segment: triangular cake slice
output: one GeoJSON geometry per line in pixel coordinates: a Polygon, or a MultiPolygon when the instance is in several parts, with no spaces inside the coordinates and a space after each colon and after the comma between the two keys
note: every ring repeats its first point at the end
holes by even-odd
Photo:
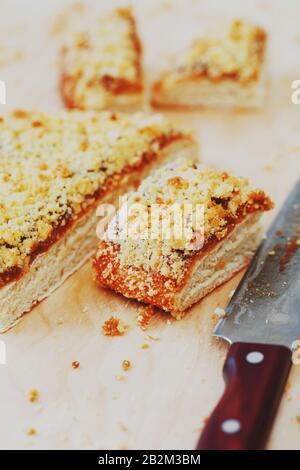
{"type": "Polygon", "coordinates": [[[143,177],[149,173],[153,166],[172,159],[179,153],[196,154],[196,146],[191,137],[178,131],[162,116],[137,114],[125,115],[108,112],[61,112],[50,115],[37,112],[16,111],[12,115],[0,117],[0,331],[6,330],[36,303],[46,297],[94,253],[98,240],[96,232],[97,219],[96,208],[101,203],[117,203],[118,196],[132,188],[136,188],[143,177]]]}
{"type": "Polygon", "coordinates": [[[101,286],[110,288],[126,296],[161,308],[178,318],[182,317],[187,308],[192,305],[247,265],[257,246],[259,238],[259,228],[258,221],[263,212],[272,208],[272,203],[262,190],[253,190],[244,178],[230,176],[225,172],[219,172],[189,161],[179,161],[157,170],[143,182],[137,192],[130,195],[127,206],[126,232],[124,228],[124,216],[114,218],[99,245],[94,261],[97,279],[101,286]]]}
{"type": "Polygon", "coordinates": [[[163,73],[159,80],[154,83],[152,90],[152,105],[158,107],[182,108],[186,107],[191,108],[204,106],[213,107],[234,107],[238,108],[251,107],[259,107],[262,103],[264,95],[264,65],[266,42],[266,34],[261,28],[248,23],[242,20],[235,20],[224,38],[212,39],[198,39],[178,58],[176,67],[163,73]]]}
{"type": "Polygon", "coordinates": [[[132,109],[140,104],[143,92],[143,77],[141,60],[142,52],[141,43],[138,34],[135,20],[131,8],[114,10],[106,16],[99,19],[96,26],[85,32],[76,33],[68,45],[62,49],[61,90],[62,96],[67,107],[85,110],[112,109],[123,110],[132,109]]]}

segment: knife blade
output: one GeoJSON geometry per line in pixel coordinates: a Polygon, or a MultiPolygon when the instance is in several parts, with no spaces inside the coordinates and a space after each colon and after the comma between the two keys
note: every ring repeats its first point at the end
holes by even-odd
{"type": "Polygon", "coordinates": [[[223,369],[226,386],[223,396],[213,412],[198,442],[197,449],[230,449],[243,450],[264,448],[291,368],[292,351],[300,331],[300,180],[299,180],[280,211],[256,253],[247,271],[225,311],[225,317],[219,321],[212,335],[223,339],[231,344],[223,369]]]}

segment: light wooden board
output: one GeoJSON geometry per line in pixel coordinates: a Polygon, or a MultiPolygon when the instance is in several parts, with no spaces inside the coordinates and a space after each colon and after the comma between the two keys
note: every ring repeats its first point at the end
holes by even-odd
{"type": "MultiPolygon", "coordinates": [[[[162,449],[173,448],[192,449],[205,419],[209,414],[223,390],[221,370],[227,347],[211,338],[210,334],[215,323],[214,308],[227,304],[229,294],[239,281],[241,274],[217,290],[192,309],[184,321],[167,323],[168,315],[157,316],[148,331],[144,334],[136,325],[137,305],[103,289],[93,283],[91,266],[87,264],[48,299],[36,308],[15,328],[1,337],[7,347],[7,366],[0,365],[0,448],[105,448],[162,449]],[[123,338],[107,338],[101,334],[101,324],[111,315],[118,315],[131,326],[123,338]],[[39,389],[40,397],[36,404],[28,403],[28,391],[33,388],[39,389]],[[124,359],[132,361],[132,369],[125,374],[120,365],[124,359]],[[38,435],[28,437],[27,429],[35,427],[38,435]],[[74,370],[70,365],[75,360],[80,361],[80,369],[74,370]],[[157,341],[145,341],[146,334],[158,337],[157,341]],[[148,350],[140,347],[145,343],[152,345],[148,350]],[[120,374],[124,376],[124,381],[115,378],[120,374]]],[[[210,111],[170,115],[177,123],[193,130],[201,142],[201,156],[205,162],[219,168],[250,177],[254,183],[269,192],[279,207],[300,173],[300,106],[291,104],[291,81],[300,78],[300,1],[256,0],[246,2],[210,0],[134,1],[145,48],[145,68],[150,81],[177,50],[181,49],[198,35],[222,26],[224,21],[236,16],[244,16],[264,26],[270,35],[268,58],[268,94],[264,109],[258,113],[210,111]]],[[[91,0],[84,2],[84,11],[70,9],[68,1],[1,0],[0,54],[0,77],[7,83],[7,106],[0,109],[27,107],[54,109],[62,106],[57,90],[57,52],[64,38],[75,23],[87,22],[110,7],[124,2],[91,0]],[[55,23],[56,34],[48,34],[59,12],[61,20],[55,23]],[[57,31],[59,25],[64,25],[63,31],[57,31]]],[[[300,448],[300,401],[300,368],[294,367],[268,447],[278,449],[300,448]]],[[[266,227],[273,216],[269,215],[264,218],[266,227]]]]}

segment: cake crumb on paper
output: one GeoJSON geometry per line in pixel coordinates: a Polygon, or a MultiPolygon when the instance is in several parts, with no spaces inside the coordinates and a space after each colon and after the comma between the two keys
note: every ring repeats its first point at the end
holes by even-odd
{"type": "Polygon", "coordinates": [[[123,432],[127,432],[128,431],[128,427],[125,425],[121,423],[119,425],[121,431],[123,432]]]}
{"type": "Polygon", "coordinates": [[[124,444],[121,444],[118,448],[118,450],[128,450],[128,445],[124,444]]]}
{"type": "Polygon", "coordinates": [[[124,375],[119,374],[115,376],[116,380],[122,382],[126,381],[125,380],[125,379],[124,375]]]}
{"type": "Polygon", "coordinates": [[[291,383],[288,381],[286,384],[284,391],[286,393],[290,391],[291,387],[291,383]]]}
{"type": "Polygon", "coordinates": [[[122,368],[124,371],[128,371],[131,367],[131,362],[128,360],[124,360],[122,363],[122,368]]]}
{"type": "Polygon", "coordinates": [[[28,395],[29,402],[34,403],[37,401],[38,401],[39,395],[39,393],[37,389],[31,389],[29,392],[29,397],[28,395]]]}
{"type": "Polygon", "coordinates": [[[102,331],[105,336],[123,336],[125,332],[128,327],[128,325],[118,318],[112,316],[102,324],[102,331]]]}
{"type": "Polygon", "coordinates": [[[146,341],[159,341],[160,339],[161,338],[150,335],[146,335],[145,338],[146,341]]]}

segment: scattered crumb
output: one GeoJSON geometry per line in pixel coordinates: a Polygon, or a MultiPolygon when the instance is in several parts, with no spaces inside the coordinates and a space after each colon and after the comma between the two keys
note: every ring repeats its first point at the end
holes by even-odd
{"type": "Polygon", "coordinates": [[[37,430],[34,428],[29,428],[27,431],[27,435],[29,436],[33,436],[37,434],[37,430]]]}
{"type": "Polygon", "coordinates": [[[300,423],[300,415],[297,415],[296,417],[296,421],[299,425],[300,423]]]}
{"type": "Polygon", "coordinates": [[[57,325],[63,325],[64,323],[65,322],[61,319],[58,319],[56,322],[57,325]]]}
{"type": "Polygon", "coordinates": [[[114,400],[114,401],[119,399],[119,397],[117,396],[112,396],[112,400],[114,400]]]}
{"type": "Polygon", "coordinates": [[[270,250],[268,253],[269,256],[274,256],[276,254],[275,251],[276,250],[270,250]]]}
{"type": "Polygon", "coordinates": [[[87,313],[89,311],[88,306],[85,305],[82,310],[83,313],[87,313]]]}
{"type": "Polygon", "coordinates": [[[150,340],[155,341],[159,341],[160,339],[161,338],[150,335],[146,335],[145,338],[145,340],[150,341],[148,340],[152,341],[150,340]]]}
{"type": "Polygon", "coordinates": [[[268,164],[264,166],[263,169],[265,171],[271,171],[275,168],[270,164],[268,164]]]}
{"type": "Polygon", "coordinates": [[[72,364],[72,368],[74,369],[78,369],[80,366],[80,362],[78,361],[73,361],[72,364]]]}
{"type": "Polygon", "coordinates": [[[207,423],[209,419],[208,415],[207,417],[206,415],[203,419],[203,421],[201,425],[199,427],[195,428],[195,430],[194,431],[199,433],[202,432],[202,431],[204,427],[207,423]]]}
{"type": "Polygon", "coordinates": [[[128,325],[123,322],[119,318],[111,316],[108,320],[106,320],[102,326],[102,330],[104,335],[107,336],[123,336],[125,332],[125,331],[128,327],[128,325]]]}
{"type": "Polygon", "coordinates": [[[285,387],[284,392],[287,393],[291,388],[291,383],[289,382],[288,381],[285,387]]]}
{"type": "Polygon", "coordinates": [[[219,307],[216,307],[214,311],[215,314],[219,317],[221,317],[219,318],[225,317],[226,313],[224,309],[219,307]]]}
{"type": "Polygon", "coordinates": [[[167,325],[172,325],[172,323],[170,319],[169,318],[166,322],[167,325]]]}
{"type": "Polygon", "coordinates": [[[115,377],[117,381],[125,381],[125,377],[122,375],[116,375],[115,377]]]}
{"type": "Polygon", "coordinates": [[[124,360],[122,363],[122,368],[124,371],[128,371],[131,367],[131,362],[128,360],[124,360]]]}
{"type": "Polygon", "coordinates": [[[141,348],[144,349],[149,349],[151,347],[150,344],[145,343],[143,344],[142,344],[141,348]]]}
{"type": "Polygon", "coordinates": [[[29,391],[29,395],[28,398],[31,403],[35,403],[38,399],[39,397],[39,393],[37,389],[33,389],[29,391]]]}
{"type": "Polygon", "coordinates": [[[138,308],[137,324],[144,332],[148,327],[151,319],[155,312],[154,307],[152,306],[142,306],[138,308]]]}
{"type": "Polygon", "coordinates": [[[118,448],[118,450],[128,450],[128,445],[124,444],[121,444],[118,448]]]}
{"type": "Polygon", "coordinates": [[[127,426],[123,425],[125,424],[120,423],[119,425],[122,432],[127,432],[128,430],[127,426]]]}

